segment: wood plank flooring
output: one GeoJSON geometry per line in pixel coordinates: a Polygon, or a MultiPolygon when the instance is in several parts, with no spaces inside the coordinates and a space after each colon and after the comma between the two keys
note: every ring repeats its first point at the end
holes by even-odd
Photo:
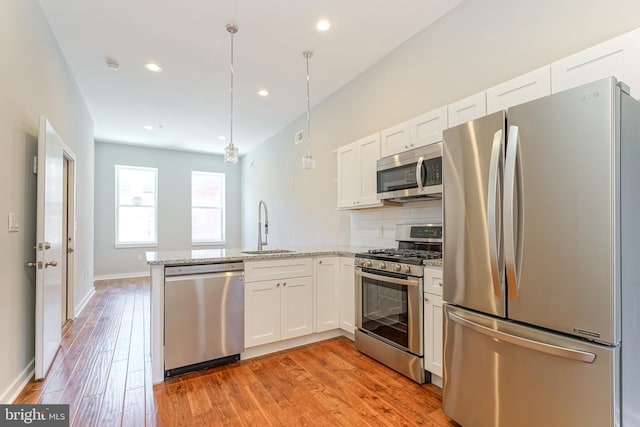
{"type": "Polygon", "coordinates": [[[441,390],[432,385],[418,385],[357,351],[349,340],[341,338],[178,377],[155,386],[151,383],[149,293],[148,278],[96,282],[96,294],[78,318],[64,326],[62,346],[45,380],[28,384],[14,403],[70,403],[71,424],[75,426],[193,426],[197,425],[264,426],[458,426],[441,411],[441,390]]]}

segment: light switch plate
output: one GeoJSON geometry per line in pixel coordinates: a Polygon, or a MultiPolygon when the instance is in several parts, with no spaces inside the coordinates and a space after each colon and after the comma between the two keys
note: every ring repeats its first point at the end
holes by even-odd
{"type": "Polygon", "coordinates": [[[18,232],[19,230],[19,219],[18,214],[14,213],[9,213],[8,218],[8,231],[11,232],[18,232]]]}

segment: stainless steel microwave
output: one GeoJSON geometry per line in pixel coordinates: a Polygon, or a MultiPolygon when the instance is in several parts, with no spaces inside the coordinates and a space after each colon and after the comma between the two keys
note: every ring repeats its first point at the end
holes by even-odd
{"type": "Polygon", "coordinates": [[[402,202],[438,199],[442,199],[442,143],[436,143],[427,146],[421,147],[391,156],[385,157],[377,161],[377,199],[402,202]]]}

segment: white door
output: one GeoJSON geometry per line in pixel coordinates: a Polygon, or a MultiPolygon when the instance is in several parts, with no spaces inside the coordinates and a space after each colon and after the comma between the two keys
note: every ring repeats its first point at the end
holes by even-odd
{"type": "Polygon", "coordinates": [[[62,290],[62,275],[63,201],[63,142],[46,118],[41,117],[38,144],[37,205],[36,254],[36,287],[35,374],[36,380],[44,378],[57,352],[61,342],[62,290]]]}

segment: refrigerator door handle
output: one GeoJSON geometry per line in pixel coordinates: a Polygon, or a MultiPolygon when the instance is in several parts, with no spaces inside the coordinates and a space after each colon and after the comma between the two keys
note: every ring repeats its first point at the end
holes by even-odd
{"type": "Polygon", "coordinates": [[[514,221],[517,214],[516,210],[521,207],[515,207],[516,194],[515,196],[516,173],[518,148],[520,142],[519,137],[519,130],[518,126],[510,126],[508,135],[506,153],[504,185],[504,201],[503,210],[504,232],[504,248],[508,290],[510,299],[517,299],[519,291],[519,280],[516,263],[516,230],[514,230],[514,221]]]}
{"type": "Polygon", "coordinates": [[[418,188],[418,192],[423,192],[422,167],[423,168],[424,157],[420,156],[417,162],[416,167],[416,181],[418,188]]]}
{"type": "Polygon", "coordinates": [[[545,353],[551,355],[586,363],[593,363],[596,358],[595,354],[589,352],[567,348],[532,340],[503,332],[481,325],[457,315],[452,312],[448,312],[448,317],[453,321],[477,332],[495,339],[532,350],[545,353]]]}
{"type": "Polygon", "coordinates": [[[487,222],[489,242],[489,252],[493,287],[495,296],[502,299],[502,270],[504,270],[499,244],[501,240],[501,193],[499,185],[503,168],[503,148],[504,142],[502,129],[495,132],[492,147],[489,173],[487,207],[487,222]]]}

